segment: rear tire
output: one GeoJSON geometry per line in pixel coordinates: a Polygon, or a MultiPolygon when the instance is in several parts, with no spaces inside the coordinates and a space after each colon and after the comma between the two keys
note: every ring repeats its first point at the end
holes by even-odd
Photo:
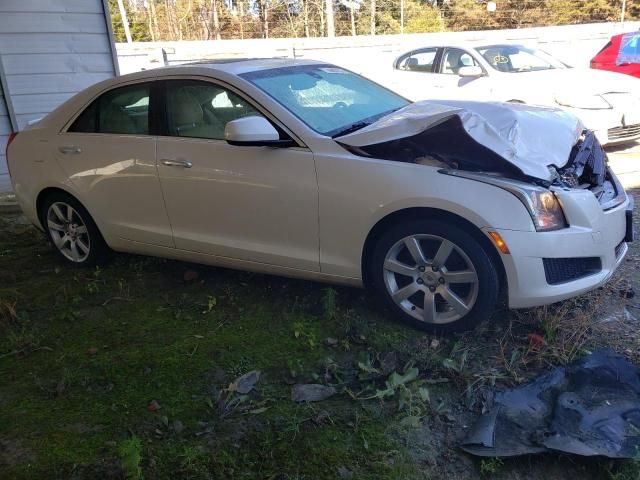
{"type": "Polygon", "coordinates": [[[378,238],[369,266],[371,285],[375,293],[400,320],[414,327],[431,332],[445,333],[472,329],[492,314],[498,301],[499,279],[497,271],[487,252],[474,236],[458,226],[435,219],[418,219],[393,226],[378,238]]]}
{"type": "Polygon", "coordinates": [[[45,230],[49,239],[62,259],[72,265],[80,267],[92,267],[104,259],[109,250],[98,228],[87,210],[72,196],[63,192],[55,192],[50,194],[44,199],[39,213],[42,226],[45,230]]]}

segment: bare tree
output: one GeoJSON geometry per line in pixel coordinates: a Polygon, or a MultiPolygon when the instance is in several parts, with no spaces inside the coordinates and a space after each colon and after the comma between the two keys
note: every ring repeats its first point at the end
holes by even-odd
{"type": "Polygon", "coordinates": [[[262,35],[265,39],[269,38],[269,33],[268,12],[268,8],[267,4],[268,0],[258,0],[259,16],[261,20],[262,30],[262,35]]]}
{"type": "Polygon", "coordinates": [[[241,39],[244,39],[244,4],[243,0],[238,0],[237,7],[237,16],[239,24],[240,36],[241,39]]]}
{"type": "Polygon", "coordinates": [[[122,0],[117,0],[121,18],[123,25],[126,39],[127,43],[131,43],[132,41],[127,14],[122,0]]]}
{"type": "Polygon", "coordinates": [[[371,0],[371,17],[370,22],[371,20],[370,34],[375,36],[376,32],[376,0],[371,0]]]}
{"type": "Polygon", "coordinates": [[[303,8],[303,13],[304,33],[305,37],[309,37],[310,36],[309,27],[309,14],[308,10],[309,10],[308,0],[302,0],[303,8]]]}
{"type": "Polygon", "coordinates": [[[335,37],[334,13],[333,4],[333,0],[325,0],[325,4],[327,20],[327,37],[335,37]]]}
{"type": "Polygon", "coordinates": [[[221,34],[219,17],[218,10],[218,0],[211,0],[212,21],[213,25],[213,30],[216,40],[221,40],[221,34]]]}

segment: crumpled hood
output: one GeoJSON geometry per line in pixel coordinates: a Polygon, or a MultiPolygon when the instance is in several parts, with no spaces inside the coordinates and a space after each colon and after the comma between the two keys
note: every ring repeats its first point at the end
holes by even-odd
{"type": "Polygon", "coordinates": [[[547,167],[552,164],[559,168],[567,164],[572,148],[577,142],[584,128],[580,120],[576,117],[559,109],[508,103],[443,100],[432,101],[428,100],[414,103],[380,119],[372,124],[351,134],[336,138],[339,143],[355,147],[363,147],[414,136],[430,129],[455,116],[459,116],[464,129],[471,138],[506,160],[526,175],[550,182],[554,176],[547,167]]]}

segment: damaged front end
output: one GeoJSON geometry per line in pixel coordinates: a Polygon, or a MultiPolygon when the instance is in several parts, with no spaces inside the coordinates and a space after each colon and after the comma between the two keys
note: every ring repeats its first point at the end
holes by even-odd
{"type": "Polygon", "coordinates": [[[552,184],[567,188],[588,189],[593,193],[604,210],[614,208],[624,202],[627,197],[623,187],[608,166],[608,162],[606,154],[592,131],[585,131],[572,150],[567,165],[562,168],[556,168],[557,177],[552,184]]]}
{"type": "MultiPolygon", "coordinates": [[[[585,130],[580,120],[568,113],[557,109],[514,104],[456,101],[426,101],[415,103],[393,113],[362,129],[334,139],[353,154],[367,157],[439,167],[439,172],[492,184],[509,191],[520,198],[529,211],[538,232],[566,227],[560,206],[552,191],[560,189],[589,189],[605,211],[626,202],[626,193],[607,164],[607,156],[593,132],[585,130]]],[[[628,231],[627,242],[632,237],[628,231]]]]}
{"type": "Polygon", "coordinates": [[[532,181],[549,185],[558,175],[552,167],[562,168],[567,165],[571,152],[583,133],[584,127],[577,118],[562,110],[524,105],[486,102],[454,101],[424,101],[411,104],[357,131],[335,138],[340,145],[357,155],[403,162],[439,164],[450,168],[468,171],[499,173],[515,179],[532,181]]]}

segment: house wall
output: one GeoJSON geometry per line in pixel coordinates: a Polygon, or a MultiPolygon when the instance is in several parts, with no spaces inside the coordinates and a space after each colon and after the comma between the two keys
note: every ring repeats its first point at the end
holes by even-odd
{"type": "Polygon", "coordinates": [[[111,25],[106,22],[104,0],[0,0],[0,73],[5,89],[4,94],[8,101],[0,103],[0,187],[8,182],[4,152],[8,134],[7,125],[3,119],[8,119],[6,106],[13,117],[14,128],[21,130],[32,120],[41,118],[74,94],[95,83],[114,76],[118,73],[111,37],[111,25]]]}
{"type": "Polygon", "coordinates": [[[4,147],[6,143],[8,136],[11,131],[11,125],[6,106],[1,83],[0,83],[0,146],[2,147],[0,151],[0,191],[4,187],[8,186],[9,181],[4,147]]]}

